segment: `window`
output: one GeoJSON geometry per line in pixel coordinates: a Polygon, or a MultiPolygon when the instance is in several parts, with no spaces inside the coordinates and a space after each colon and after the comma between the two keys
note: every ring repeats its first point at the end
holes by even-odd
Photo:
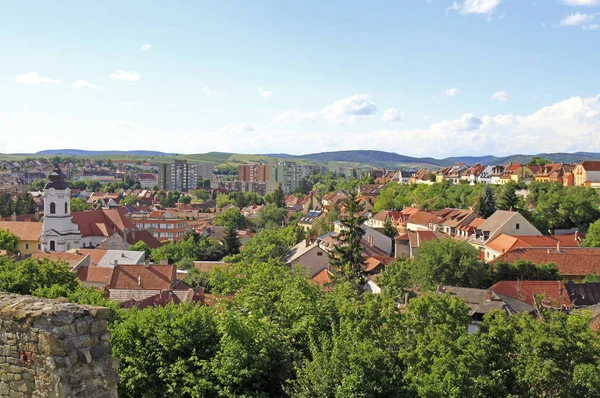
{"type": "Polygon", "coordinates": [[[518,222],[515,227],[517,231],[518,230],[520,229],[520,225],[518,222]]]}
{"type": "Polygon", "coordinates": [[[65,214],[68,214],[68,204],[66,201],[64,204],[64,210],[65,214]]]}
{"type": "Polygon", "coordinates": [[[50,214],[56,214],[56,204],[53,202],[51,202],[50,205],[50,214]]]}
{"type": "Polygon", "coordinates": [[[27,242],[25,245],[26,250],[27,249],[29,249],[29,245],[27,242]]]}
{"type": "Polygon", "coordinates": [[[324,254],[321,252],[317,252],[317,256],[321,256],[324,254]]]}

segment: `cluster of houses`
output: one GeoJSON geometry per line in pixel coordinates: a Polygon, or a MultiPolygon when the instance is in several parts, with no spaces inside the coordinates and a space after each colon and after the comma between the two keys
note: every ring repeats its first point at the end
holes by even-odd
{"type": "Polygon", "coordinates": [[[584,161],[578,164],[552,163],[541,165],[537,165],[517,163],[511,163],[507,165],[493,165],[483,166],[479,164],[469,166],[464,163],[458,163],[433,172],[423,168],[412,174],[399,172],[393,179],[401,183],[410,184],[432,184],[438,182],[449,181],[454,184],[467,183],[474,185],[480,183],[498,185],[504,185],[512,182],[528,184],[534,182],[557,183],[564,186],[586,186],[600,189],[600,161],[584,161]]]}
{"type": "MultiPolygon", "coordinates": [[[[152,306],[189,301],[204,301],[209,297],[200,289],[192,289],[182,281],[185,273],[168,264],[150,264],[142,252],[130,251],[131,246],[141,241],[151,249],[183,238],[191,231],[219,239],[223,234],[223,227],[213,224],[214,216],[232,207],[218,208],[215,200],[188,204],[178,203],[170,208],[163,208],[158,202],[158,192],[151,189],[125,190],[115,193],[87,192],[69,189],[62,169],[54,169],[47,174],[49,180],[44,189],[35,195],[40,214],[0,220],[0,229],[7,229],[19,236],[19,255],[65,260],[84,285],[105,289],[109,297],[127,306],[152,306]],[[70,197],[79,197],[92,206],[93,210],[70,212],[70,197]],[[125,205],[123,198],[135,198],[125,205]]],[[[462,296],[472,308],[474,321],[492,308],[502,308],[509,312],[531,311],[536,296],[544,295],[546,306],[568,309],[600,303],[600,296],[580,289],[596,290],[580,283],[587,275],[600,274],[600,249],[580,247],[583,237],[579,231],[555,231],[555,235],[544,235],[518,212],[498,210],[486,220],[470,209],[444,209],[432,211],[413,207],[375,212],[373,208],[381,191],[389,181],[408,181],[422,172],[407,177],[400,171],[373,171],[374,183],[360,185],[357,200],[361,206],[365,233],[361,242],[367,278],[366,291],[379,294],[378,277],[388,264],[398,258],[412,259],[424,242],[443,239],[455,239],[467,242],[478,249],[482,260],[488,262],[527,260],[537,263],[555,263],[564,280],[559,282],[504,281],[485,290],[439,286],[439,291],[462,296]],[[396,231],[393,238],[384,229],[390,226],[396,231]]],[[[317,284],[324,285],[331,281],[333,269],[329,266],[343,226],[339,221],[334,222],[332,230],[315,234],[320,219],[329,217],[333,210],[343,219],[348,192],[338,191],[322,195],[317,191],[301,197],[291,194],[284,197],[288,216],[307,232],[308,237],[290,250],[286,260],[291,269],[301,269],[317,284]]],[[[600,179],[600,162],[583,162],[578,165],[556,165],[534,166],[514,165],[489,167],[456,165],[427,178],[429,182],[446,179],[458,184],[465,179],[474,183],[486,182],[485,178],[499,178],[488,183],[525,182],[529,177],[539,181],[592,186],[596,178],[600,179]]],[[[251,220],[259,215],[265,206],[254,204],[238,210],[251,220]]],[[[243,245],[255,235],[251,230],[242,230],[237,232],[243,245]]],[[[224,263],[196,263],[196,268],[205,270],[224,263]]]]}

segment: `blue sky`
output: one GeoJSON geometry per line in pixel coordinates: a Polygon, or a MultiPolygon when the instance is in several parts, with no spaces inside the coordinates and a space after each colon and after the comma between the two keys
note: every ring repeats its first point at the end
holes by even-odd
{"type": "Polygon", "coordinates": [[[110,149],[148,149],[182,153],[217,151],[248,153],[303,153],[349,149],[379,149],[410,155],[445,156],[569,151],[600,151],[600,0],[505,0],[299,1],[179,1],[175,2],[121,1],[71,1],[53,2],[0,0],[0,153],[29,152],[53,148],[110,149]]]}

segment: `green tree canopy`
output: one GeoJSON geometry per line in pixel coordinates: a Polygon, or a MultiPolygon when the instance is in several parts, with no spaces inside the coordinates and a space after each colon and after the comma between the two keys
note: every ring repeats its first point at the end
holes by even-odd
{"type": "Polygon", "coordinates": [[[73,198],[70,200],[70,204],[71,212],[79,212],[92,209],[91,205],[87,203],[87,201],[81,198],[73,198]]]}
{"type": "Polygon", "coordinates": [[[19,237],[6,229],[0,229],[0,250],[5,250],[11,253],[16,254],[18,250],[19,237]]]}

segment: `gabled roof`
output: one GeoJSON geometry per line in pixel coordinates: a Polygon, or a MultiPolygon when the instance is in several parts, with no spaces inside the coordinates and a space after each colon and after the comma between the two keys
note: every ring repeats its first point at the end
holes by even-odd
{"type": "Polygon", "coordinates": [[[415,213],[414,213],[407,219],[407,223],[415,224],[417,225],[428,226],[430,222],[435,221],[436,221],[438,217],[437,215],[430,212],[424,211],[419,211],[415,213]]]}
{"type": "Polygon", "coordinates": [[[409,231],[408,234],[410,245],[413,248],[418,248],[423,243],[429,241],[442,239],[447,237],[447,236],[436,231],[409,231]]]}
{"type": "Polygon", "coordinates": [[[47,259],[51,261],[58,262],[64,262],[68,264],[70,269],[72,270],[81,264],[87,261],[88,266],[89,264],[89,254],[85,254],[76,252],[37,252],[32,255],[32,258],[39,259],[47,259]]]}
{"type": "Polygon", "coordinates": [[[562,277],[580,277],[592,274],[600,274],[600,248],[577,248],[571,247],[561,248],[559,252],[556,246],[548,248],[537,247],[517,248],[509,251],[496,258],[493,262],[502,261],[506,261],[511,263],[517,260],[526,260],[531,261],[537,264],[546,263],[555,263],[562,277]]]}
{"type": "Polygon", "coordinates": [[[299,224],[313,224],[322,214],[322,212],[317,210],[311,210],[305,215],[301,217],[298,221],[299,224]]]}
{"type": "Polygon", "coordinates": [[[494,293],[502,294],[514,298],[532,305],[535,303],[534,296],[544,295],[545,296],[542,302],[545,306],[549,306],[554,308],[571,307],[572,303],[565,285],[562,281],[502,281],[497,283],[490,288],[494,293]]]}
{"type": "Polygon", "coordinates": [[[534,310],[533,306],[527,304],[515,303],[511,300],[506,300],[504,295],[498,294],[490,290],[449,286],[443,286],[442,289],[438,289],[438,293],[447,293],[461,298],[465,300],[470,309],[469,315],[473,316],[477,314],[484,315],[488,313],[492,310],[503,310],[510,314],[513,313],[530,312],[534,310]]]}
{"type": "Polygon", "coordinates": [[[19,237],[19,240],[24,241],[38,241],[42,230],[43,222],[33,222],[11,221],[0,221],[0,229],[9,230],[13,234],[19,237]]]}
{"type": "Polygon", "coordinates": [[[117,209],[99,209],[72,213],[73,222],[78,225],[83,237],[100,236],[109,236],[116,232],[123,233],[127,229],[136,229],[135,225],[126,217],[127,209],[121,207],[117,209]]]}
{"type": "Polygon", "coordinates": [[[600,171],[600,161],[584,161],[579,164],[583,167],[583,169],[586,171],[600,171]]]}
{"type": "Polygon", "coordinates": [[[177,280],[176,275],[176,265],[118,265],[114,270],[110,283],[109,288],[114,289],[139,289],[170,290],[177,280]]]}
{"type": "Polygon", "coordinates": [[[323,286],[332,282],[333,273],[330,272],[327,268],[323,268],[323,269],[312,277],[312,281],[316,284],[320,286],[323,286]]]}
{"type": "Polygon", "coordinates": [[[113,268],[106,267],[84,266],[77,269],[77,276],[80,281],[84,282],[101,284],[105,286],[109,286],[113,273],[113,268]]]}
{"type": "Polygon", "coordinates": [[[502,234],[495,239],[487,243],[486,246],[497,252],[502,253],[518,248],[533,247],[556,248],[560,242],[561,247],[579,247],[578,242],[571,237],[574,235],[568,235],[566,239],[562,236],[546,236],[542,235],[534,236],[510,236],[506,234],[502,234]]]}

